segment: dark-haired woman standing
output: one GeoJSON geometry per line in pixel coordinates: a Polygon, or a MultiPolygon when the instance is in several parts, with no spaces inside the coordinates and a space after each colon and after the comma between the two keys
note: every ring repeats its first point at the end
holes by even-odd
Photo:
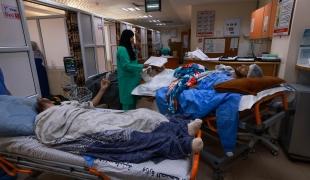
{"type": "Polygon", "coordinates": [[[143,64],[138,64],[136,56],[136,54],[133,49],[132,45],[134,40],[134,33],[130,30],[124,30],[121,35],[120,43],[117,52],[117,65],[118,77],[119,87],[120,101],[122,105],[122,109],[125,110],[135,109],[136,107],[136,101],[135,97],[131,94],[132,90],[138,85],[141,79],[141,73],[144,66],[143,64]]]}

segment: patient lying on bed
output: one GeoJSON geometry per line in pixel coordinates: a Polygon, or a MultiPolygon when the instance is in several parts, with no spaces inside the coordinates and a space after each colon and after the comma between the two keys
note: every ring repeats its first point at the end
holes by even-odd
{"type": "Polygon", "coordinates": [[[40,142],[58,149],[77,154],[113,161],[123,161],[137,163],[150,160],[175,159],[181,159],[186,157],[191,153],[199,152],[203,147],[202,139],[193,137],[200,128],[202,121],[197,119],[192,122],[174,119],[169,120],[164,116],[157,112],[146,109],[138,109],[125,112],[121,112],[105,111],[94,108],[91,102],[81,104],[75,101],[64,102],[58,106],[53,105],[48,99],[38,99],[38,106],[40,111],[36,118],[35,127],[35,132],[37,137],[40,142]]]}

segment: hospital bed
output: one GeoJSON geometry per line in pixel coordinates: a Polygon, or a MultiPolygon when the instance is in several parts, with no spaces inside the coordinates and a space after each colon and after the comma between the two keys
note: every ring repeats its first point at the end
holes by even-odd
{"type": "MultiPolygon", "coordinates": [[[[42,172],[46,172],[63,175],[77,179],[102,179],[106,180],[111,179],[124,179],[128,180],[145,179],[160,179],[167,180],[171,179],[178,180],[195,180],[198,170],[200,154],[196,153],[186,159],[174,160],[164,160],[158,163],[150,161],[137,164],[124,162],[115,162],[97,159],[91,161],[87,158],[48,147],[42,144],[33,136],[22,136],[20,137],[0,137],[0,170],[2,170],[11,176],[15,176],[19,174],[27,174],[32,176],[36,176],[42,172]]],[[[103,111],[113,111],[118,112],[118,110],[104,109],[97,109],[103,111]]],[[[201,138],[201,131],[199,131],[196,136],[201,138]]]]}
{"type": "MultiPolygon", "coordinates": [[[[164,160],[156,164],[154,162],[150,161],[138,164],[123,162],[112,162],[110,161],[97,159],[92,162],[85,161],[83,157],[51,148],[48,147],[40,143],[34,137],[28,136],[30,137],[18,137],[0,138],[0,169],[4,170],[9,176],[15,176],[18,174],[22,174],[37,175],[38,173],[45,172],[63,175],[77,179],[102,179],[106,180],[111,179],[134,179],[171,179],[180,180],[195,179],[197,174],[199,162],[199,153],[193,155],[193,156],[186,159],[176,160],[164,160]]],[[[201,137],[201,131],[196,135],[201,137]]]]}
{"type": "MultiPolygon", "coordinates": [[[[235,159],[240,157],[247,158],[248,152],[255,152],[255,145],[260,142],[271,150],[272,155],[278,155],[279,149],[275,144],[275,140],[269,136],[268,131],[271,126],[283,119],[288,108],[287,95],[286,91],[290,91],[290,88],[286,86],[281,86],[263,90],[255,95],[242,95],[239,106],[239,125],[237,145],[233,156],[227,156],[221,147],[217,133],[216,124],[216,116],[209,116],[204,118],[202,128],[204,144],[205,144],[204,149],[201,154],[201,158],[211,165],[214,170],[213,177],[215,179],[223,179],[223,169],[229,165],[235,159]],[[279,108],[270,106],[265,104],[278,99],[281,103],[274,103],[281,107],[279,108]],[[218,148],[214,148],[213,144],[216,144],[218,148]]],[[[172,74],[174,73],[168,70],[160,75],[155,81],[155,83],[149,82],[140,85],[135,89],[134,89],[132,94],[143,96],[155,96],[155,89],[162,85],[157,82],[167,83],[169,85],[169,81],[173,81],[172,74]],[[163,80],[168,73],[171,79],[167,78],[164,82],[163,80]]]]}

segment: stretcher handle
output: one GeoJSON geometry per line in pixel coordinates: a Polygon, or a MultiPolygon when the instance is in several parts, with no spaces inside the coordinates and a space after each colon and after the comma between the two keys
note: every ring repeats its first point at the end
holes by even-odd
{"type": "Polygon", "coordinates": [[[110,180],[110,178],[103,173],[98,171],[96,168],[89,168],[88,170],[90,174],[92,174],[96,176],[97,176],[103,180],[110,180]]]}
{"type": "Polygon", "coordinates": [[[8,161],[2,156],[0,156],[0,167],[7,175],[12,176],[16,176],[18,174],[32,174],[32,170],[22,169],[20,169],[18,168],[8,161]]]}
{"type": "MultiPolygon", "coordinates": [[[[191,172],[190,180],[195,180],[198,172],[199,163],[200,157],[200,153],[195,153],[193,156],[193,162],[191,172]]],[[[196,137],[197,137],[201,138],[202,134],[201,130],[199,130],[196,137]]]]}

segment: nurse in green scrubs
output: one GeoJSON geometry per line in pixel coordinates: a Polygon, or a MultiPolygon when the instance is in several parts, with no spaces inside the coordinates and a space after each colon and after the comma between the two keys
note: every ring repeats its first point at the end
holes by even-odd
{"type": "Polygon", "coordinates": [[[117,69],[118,75],[119,89],[120,101],[122,105],[122,109],[125,110],[135,109],[136,107],[136,100],[135,96],[131,95],[132,90],[137,86],[139,85],[141,78],[141,73],[144,66],[143,64],[139,64],[137,61],[136,53],[134,52],[132,44],[133,44],[134,40],[134,33],[130,30],[124,30],[121,35],[119,46],[117,50],[117,69]]]}

